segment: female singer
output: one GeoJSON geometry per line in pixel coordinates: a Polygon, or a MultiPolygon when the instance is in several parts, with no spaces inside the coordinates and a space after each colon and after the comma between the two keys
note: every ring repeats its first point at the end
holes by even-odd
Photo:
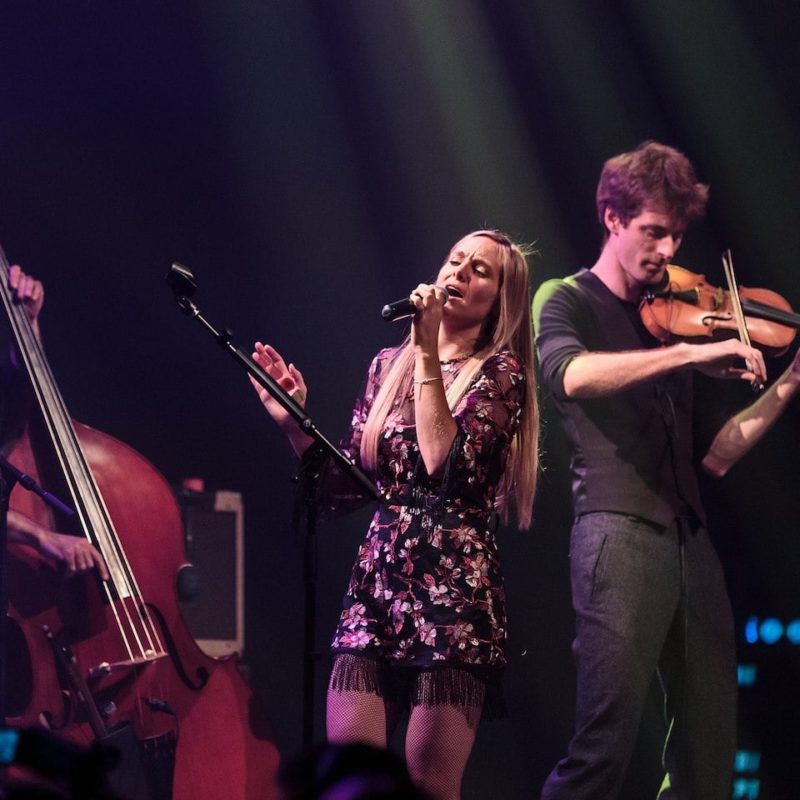
{"type": "MultiPolygon", "coordinates": [[[[520,528],[530,525],[537,470],[538,417],[532,359],[528,266],[522,249],[496,230],[480,230],[457,241],[432,284],[421,284],[409,295],[416,309],[410,335],[401,345],[379,352],[370,366],[364,390],[355,405],[351,429],[342,449],[376,481],[385,499],[377,509],[355,563],[332,646],[334,661],[327,697],[327,734],[333,743],[361,741],[384,748],[402,710],[410,712],[405,750],[409,770],[417,785],[436,800],[458,800],[462,777],[481,715],[497,711],[506,633],[505,597],[495,538],[498,513],[505,519],[513,495],[520,528]]],[[[308,393],[301,373],[271,347],[258,342],[253,358],[302,405],[308,393]]],[[[321,511],[353,508],[354,488],[332,466],[323,471],[321,511]]],[[[264,406],[287,434],[299,457],[310,450],[311,440],[263,388],[254,383],[264,406]]]]}

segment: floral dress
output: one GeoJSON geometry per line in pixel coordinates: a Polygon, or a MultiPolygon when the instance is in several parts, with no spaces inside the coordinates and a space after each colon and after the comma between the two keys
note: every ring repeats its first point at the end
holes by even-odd
{"type": "MultiPolygon", "coordinates": [[[[526,389],[522,362],[508,350],[488,357],[453,414],[459,429],[442,476],[428,477],[416,441],[413,391],[395,403],[379,440],[376,479],[388,500],[378,506],[355,563],[332,644],[333,654],[353,654],[371,657],[384,665],[428,669],[440,666],[455,667],[486,678],[505,664],[504,648],[506,631],[505,594],[495,541],[497,522],[495,502],[512,438],[520,421],[526,389]]],[[[344,448],[357,464],[361,437],[368,413],[397,349],[381,351],[371,365],[364,390],[355,405],[350,435],[344,448]]],[[[454,378],[462,363],[442,363],[445,388],[454,378]]],[[[333,688],[354,688],[351,677],[334,672],[333,688]]]]}

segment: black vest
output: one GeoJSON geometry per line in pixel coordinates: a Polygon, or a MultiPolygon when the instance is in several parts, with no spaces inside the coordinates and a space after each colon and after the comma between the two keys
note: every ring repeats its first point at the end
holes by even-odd
{"type": "MultiPolygon", "coordinates": [[[[640,384],[626,391],[602,398],[576,400],[565,398],[560,382],[567,359],[559,369],[559,380],[550,382],[564,427],[572,448],[571,462],[575,515],[600,511],[626,512],[666,527],[677,514],[701,520],[705,518],[693,463],[692,426],[692,376],[689,370],[678,371],[640,384]]],[[[592,273],[585,270],[560,282],[540,308],[536,343],[542,345],[541,357],[546,358],[548,327],[548,303],[561,292],[570,292],[572,296],[560,298],[574,308],[573,325],[580,341],[587,351],[612,352],[647,349],[660,346],[642,325],[636,307],[619,299],[592,273]]]]}

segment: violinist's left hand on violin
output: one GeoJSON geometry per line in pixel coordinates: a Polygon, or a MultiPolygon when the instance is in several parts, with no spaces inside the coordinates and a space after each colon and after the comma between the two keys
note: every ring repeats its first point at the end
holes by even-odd
{"type": "Polygon", "coordinates": [[[762,384],[768,379],[763,354],[755,348],[746,345],[737,339],[726,339],[706,344],[692,345],[691,364],[694,368],[712,377],[727,379],[740,379],[752,383],[762,384]]]}

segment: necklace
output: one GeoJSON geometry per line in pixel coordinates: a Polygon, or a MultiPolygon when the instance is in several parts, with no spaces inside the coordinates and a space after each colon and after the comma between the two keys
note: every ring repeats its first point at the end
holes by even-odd
{"type": "Polygon", "coordinates": [[[473,356],[474,352],[446,360],[439,360],[440,366],[443,372],[450,372],[454,370],[457,365],[465,361],[473,356]]]}

